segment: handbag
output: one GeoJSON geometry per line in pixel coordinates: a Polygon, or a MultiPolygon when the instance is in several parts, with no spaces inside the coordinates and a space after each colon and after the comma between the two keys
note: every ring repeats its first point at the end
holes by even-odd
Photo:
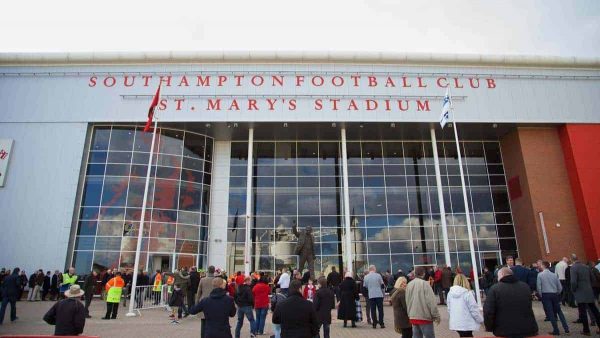
{"type": "Polygon", "coordinates": [[[362,308],[360,300],[355,300],[356,312],[356,320],[357,322],[361,322],[362,320],[362,308]]]}

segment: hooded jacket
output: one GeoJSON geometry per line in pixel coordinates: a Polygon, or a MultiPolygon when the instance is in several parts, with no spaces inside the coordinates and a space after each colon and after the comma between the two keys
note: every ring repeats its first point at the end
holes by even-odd
{"type": "Polygon", "coordinates": [[[480,311],[473,292],[461,286],[456,285],[451,287],[447,297],[447,308],[449,315],[449,329],[455,331],[478,331],[480,328],[480,324],[483,323],[483,317],[480,311]]]}
{"type": "Polygon", "coordinates": [[[409,318],[419,320],[434,321],[440,317],[437,307],[437,302],[433,291],[428,282],[420,278],[416,278],[408,284],[406,291],[406,299],[408,314],[409,318]]]}
{"type": "Polygon", "coordinates": [[[231,338],[231,328],[229,324],[229,317],[234,317],[236,313],[236,308],[233,299],[227,295],[225,290],[221,288],[216,288],[211,291],[209,296],[204,298],[189,310],[190,314],[196,314],[203,311],[206,322],[205,336],[212,338],[231,338]]]}

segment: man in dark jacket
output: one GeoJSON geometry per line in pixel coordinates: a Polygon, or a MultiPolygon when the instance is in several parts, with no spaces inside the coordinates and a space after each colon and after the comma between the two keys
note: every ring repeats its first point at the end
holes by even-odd
{"type": "Polygon", "coordinates": [[[243,325],[244,315],[247,318],[250,324],[250,329],[251,335],[255,335],[257,330],[256,323],[254,319],[253,310],[254,300],[251,286],[252,282],[252,277],[245,277],[243,285],[238,286],[237,290],[235,293],[235,302],[238,307],[237,312],[237,323],[235,331],[235,337],[239,338],[241,333],[241,329],[243,325]]]}
{"type": "Polygon", "coordinates": [[[44,321],[51,325],[55,325],[54,336],[76,336],[82,333],[85,325],[85,318],[86,310],[78,299],[84,294],[84,292],[77,283],[70,286],[69,290],[65,292],[66,299],[64,299],[54,304],[48,312],[43,317],[44,321]]]}
{"type": "Polygon", "coordinates": [[[91,271],[86,277],[84,282],[85,302],[85,310],[86,318],[92,318],[89,314],[89,307],[91,304],[93,298],[94,292],[96,288],[98,279],[97,278],[97,272],[95,271],[91,271]]]}
{"type": "Polygon", "coordinates": [[[19,268],[15,268],[10,276],[5,277],[2,286],[2,304],[0,310],[0,325],[2,325],[4,318],[7,305],[9,302],[11,306],[11,310],[10,317],[12,323],[19,318],[16,315],[16,302],[21,293],[21,279],[19,275],[20,270],[19,268]]]}
{"type": "Polygon", "coordinates": [[[318,281],[320,287],[316,294],[314,298],[314,305],[319,326],[319,332],[322,325],[323,329],[323,338],[330,338],[330,326],[332,318],[331,315],[331,310],[335,308],[335,299],[333,291],[327,287],[328,282],[324,277],[320,277],[318,281]]]}
{"type": "Polygon", "coordinates": [[[335,265],[333,268],[332,266],[332,270],[327,276],[327,283],[330,288],[334,291],[336,298],[339,302],[340,297],[339,288],[339,286],[342,280],[340,273],[336,271],[335,265]]]}
{"type": "Polygon", "coordinates": [[[58,287],[59,283],[60,273],[57,269],[55,271],[51,278],[50,291],[50,300],[55,301],[58,297],[58,287]]]}
{"type": "Polygon", "coordinates": [[[213,288],[208,297],[204,298],[190,309],[190,314],[196,314],[200,312],[204,312],[205,322],[205,333],[206,337],[214,337],[231,338],[231,329],[229,323],[229,317],[234,317],[236,313],[236,310],[233,299],[227,295],[225,289],[226,283],[222,278],[216,277],[211,280],[213,288]]]}
{"type": "Polygon", "coordinates": [[[486,331],[492,331],[495,336],[508,337],[528,337],[537,335],[538,328],[532,308],[532,302],[530,289],[527,284],[518,280],[513,274],[511,269],[505,267],[499,270],[498,275],[499,282],[490,288],[484,306],[484,320],[486,331]]]}
{"type": "Polygon", "coordinates": [[[319,332],[319,325],[316,317],[316,313],[312,302],[305,300],[300,292],[301,282],[297,280],[290,282],[288,297],[279,304],[277,306],[272,318],[272,323],[281,325],[281,338],[303,338],[316,336],[319,332]]]}
{"type": "MultiPolygon", "coordinates": [[[[596,323],[600,323],[600,314],[595,304],[595,300],[592,285],[592,275],[589,267],[579,262],[577,257],[574,253],[571,258],[574,263],[571,267],[570,272],[570,283],[573,294],[579,310],[579,318],[583,324],[583,335],[590,336],[590,330],[587,316],[587,312],[590,311],[595,318],[596,323]]],[[[596,332],[600,334],[600,329],[596,332]]]]}
{"type": "Polygon", "coordinates": [[[521,259],[518,258],[515,260],[515,264],[511,269],[513,272],[514,277],[518,280],[528,285],[528,278],[530,271],[529,269],[523,266],[521,259]]]}
{"type": "Polygon", "coordinates": [[[441,284],[442,288],[442,292],[440,295],[440,303],[441,305],[445,305],[445,295],[447,295],[453,283],[452,272],[449,266],[444,266],[442,269],[441,284]]]}
{"type": "Polygon", "coordinates": [[[188,308],[191,308],[195,303],[194,304],[195,297],[198,287],[200,280],[200,276],[196,268],[197,267],[192,267],[190,272],[189,287],[187,296],[188,304],[188,308]]]}
{"type": "Polygon", "coordinates": [[[48,270],[44,278],[42,290],[42,301],[45,301],[47,296],[50,291],[51,283],[51,272],[49,271],[48,270]]]}

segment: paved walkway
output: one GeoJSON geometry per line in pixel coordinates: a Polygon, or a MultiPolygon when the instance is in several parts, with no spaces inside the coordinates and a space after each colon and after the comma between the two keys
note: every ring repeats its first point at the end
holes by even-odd
{"type": "MultiPolygon", "coordinates": [[[[87,319],[84,333],[88,335],[97,335],[103,337],[167,337],[171,338],[180,337],[199,337],[200,329],[199,318],[190,317],[183,319],[179,325],[171,324],[165,311],[157,309],[142,311],[142,317],[124,317],[128,309],[121,306],[119,310],[118,319],[107,321],[99,319],[105,314],[105,303],[95,298],[91,308],[92,319],[87,319]]],[[[42,318],[53,302],[35,302],[19,301],[17,305],[17,315],[19,319],[14,323],[10,323],[8,309],[4,323],[0,328],[0,334],[53,334],[53,327],[43,322],[42,318]]],[[[386,329],[374,329],[365,322],[359,323],[357,328],[343,328],[341,321],[333,320],[331,331],[332,337],[346,338],[361,337],[359,338],[400,337],[393,329],[393,312],[391,306],[385,306],[385,315],[386,329]]],[[[437,337],[459,337],[456,333],[448,330],[448,315],[444,306],[439,306],[443,321],[435,329],[437,337]]],[[[534,311],[540,327],[540,333],[546,334],[551,331],[551,325],[542,321],[544,317],[541,302],[534,302],[534,311]]],[[[563,309],[570,323],[576,319],[577,315],[576,309],[563,309]]],[[[578,324],[569,324],[572,332],[578,333],[582,331],[582,326],[578,324]]],[[[242,337],[249,337],[248,324],[245,320],[242,337]]],[[[272,334],[269,314],[266,327],[267,334],[272,334]]],[[[475,336],[492,336],[491,333],[477,332],[475,336]]],[[[236,323],[236,319],[231,319],[232,333],[236,323]]],[[[570,337],[579,337],[582,335],[571,333],[570,337]]],[[[335,309],[333,314],[335,318],[335,309]]]]}

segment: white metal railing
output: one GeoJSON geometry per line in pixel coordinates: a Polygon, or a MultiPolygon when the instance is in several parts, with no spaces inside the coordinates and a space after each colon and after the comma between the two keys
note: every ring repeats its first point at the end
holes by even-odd
{"type": "Polygon", "coordinates": [[[135,291],[135,302],[133,308],[136,312],[141,315],[140,310],[150,309],[157,308],[168,308],[168,304],[170,295],[168,285],[163,285],[158,289],[161,291],[155,291],[155,287],[152,285],[145,286],[136,286],[135,291]]]}

